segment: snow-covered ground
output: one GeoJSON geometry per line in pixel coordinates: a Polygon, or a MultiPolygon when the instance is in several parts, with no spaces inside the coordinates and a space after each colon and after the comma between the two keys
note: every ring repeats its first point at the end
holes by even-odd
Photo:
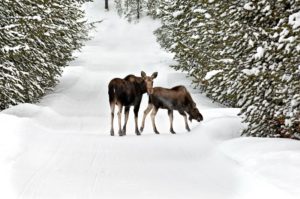
{"type": "MultiPolygon", "coordinates": [[[[156,42],[152,32],[159,24],[147,18],[136,24],[129,24],[117,16],[114,11],[104,12],[102,1],[86,4],[89,20],[104,20],[92,34],[94,36],[77,56],[79,57],[65,69],[60,84],[37,104],[24,104],[13,107],[0,113],[0,198],[59,198],[63,199],[74,198],[157,198],[165,199],[202,198],[238,199],[269,198],[300,198],[300,142],[294,140],[247,138],[239,137],[242,126],[237,109],[226,108],[214,103],[191,88],[184,74],[172,70],[167,66],[172,64],[172,56],[162,50],[156,42]],[[169,133],[169,120],[165,110],[160,110],[157,117],[157,125],[161,135],[153,134],[149,117],[146,121],[146,126],[142,136],[135,136],[133,114],[131,109],[127,137],[110,137],[110,119],[107,86],[110,79],[124,76],[131,73],[138,75],[142,69],[149,74],[158,70],[158,76],[154,84],[158,86],[170,87],[180,84],[187,85],[204,118],[204,122],[191,124],[191,132],[186,132],[183,118],[175,112],[174,130],[178,133],[174,135],[169,133]]],[[[140,111],[140,123],[143,110],[147,107],[147,98],[145,94],[140,111]]]]}

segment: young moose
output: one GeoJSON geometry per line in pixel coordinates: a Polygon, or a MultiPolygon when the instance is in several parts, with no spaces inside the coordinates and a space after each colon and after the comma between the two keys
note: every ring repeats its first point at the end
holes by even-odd
{"type": "Polygon", "coordinates": [[[199,122],[203,120],[203,117],[197,108],[195,103],[192,98],[190,94],[184,86],[177,86],[170,89],[159,87],[153,88],[153,92],[149,96],[149,101],[147,109],[144,112],[141,128],[140,130],[143,131],[146,117],[152,109],[151,117],[154,133],[159,134],[155,124],[155,117],[159,108],[163,109],[167,109],[170,120],[170,132],[174,134],[173,125],[173,110],[177,110],[184,118],[185,122],[185,126],[188,131],[190,131],[187,120],[186,112],[189,116],[189,120],[195,119],[199,122]]]}
{"type": "Polygon", "coordinates": [[[138,129],[138,113],[143,94],[147,92],[150,95],[153,91],[153,81],[157,76],[157,72],[153,73],[151,76],[147,76],[145,72],[141,71],[141,78],[133,75],[127,75],[124,79],[119,78],[115,78],[110,81],[108,88],[109,99],[111,110],[111,130],[110,132],[113,137],[114,135],[114,129],[113,125],[115,105],[117,105],[119,110],[118,114],[119,136],[126,135],[126,127],[128,119],[129,114],[130,106],[134,106],[135,122],[135,131],[137,135],[141,135],[138,129]],[[123,130],[121,128],[121,117],[123,106],[125,106],[125,120],[123,130]]]}

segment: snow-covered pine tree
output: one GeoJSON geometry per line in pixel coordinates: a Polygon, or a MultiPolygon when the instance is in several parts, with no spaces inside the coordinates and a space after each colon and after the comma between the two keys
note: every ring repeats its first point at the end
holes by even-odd
{"type": "Polygon", "coordinates": [[[117,10],[120,16],[124,16],[128,21],[138,21],[143,14],[146,6],[146,4],[145,0],[115,0],[117,10]]]}
{"type": "Polygon", "coordinates": [[[162,46],[174,53],[178,64],[173,68],[187,71],[194,78],[197,84],[213,99],[228,105],[240,107],[245,120],[249,125],[243,134],[255,136],[284,137],[299,137],[299,36],[298,23],[299,1],[270,1],[266,0],[254,1],[245,0],[220,1],[216,0],[202,1],[174,1],[164,0],[161,9],[162,26],[155,32],[162,46]]]}
{"type": "MultiPolygon", "coordinates": [[[[240,38],[238,43],[234,44],[229,48],[237,49],[242,46],[241,53],[237,58],[235,62],[238,67],[227,65],[222,76],[224,83],[233,82],[228,88],[233,91],[236,97],[236,105],[240,107],[245,119],[248,124],[248,128],[244,132],[246,135],[270,137],[294,137],[290,134],[288,134],[283,130],[286,117],[281,113],[285,111],[284,106],[291,95],[286,92],[291,89],[287,89],[286,77],[294,73],[286,72],[298,64],[292,60],[298,59],[296,54],[292,56],[287,54],[296,53],[295,48],[291,49],[289,44],[289,50],[282,48],[284,39],[279,39],[278,35],[284,34],[281,29],[284,23],[288,18],[290,14],[299,9],[299,5],[294,1],[283,1],[274,3],[273,1],[249,1],[240,6],[244,8],[238,12],[234,12],[231,19],[241,19],[237,21],[242,25],[238,33],[240,38]],[[292,12],[291,7],[295,8],[292,12]]],[[[291,37],[284,42],[291,43],[291,37]]],[[[292,41],[293,45],[297,46],[297,42],[292,41]]],[[[222,93],[217,93],[222,99],[222,93]]]]}
{"type": "Polygon", "coordinates": [[[249,126],[244,132],[244,134],[255,136],[272,137],[286,137],[299,138],[299,97],[296,96],[299,94],[299,86],[300,80],[298,71],[300,63],[299,52],[300,41],[299,34],[300,18],[296,19],[300,14],[300,2],[295,0],[283,1],[278,2],[268,1],[250,2],[256,12],[254,15],[264,15],[253,20],[255,26],[259,28],[261,37],[255,54],[245,59],[245,63],[253,70],[258,71],[252,77],[256,83],[252,86],[248,85],[248,89],[247,93],[252,92],[256,92],[255,96],[249,96],[247,100],[252,100],[251,105],[243,106],[241,110],[246,117],[244,121],[248,122],[249,126]]]}
{"type": "Polygon", "coordinates": [[[153,17],[153,18],[157,18],[160,12],[160,9],[159,8],[162,2],[162,0],[147,0],[147,5],[146,3],[147,11],[147,15],[149,15],[153,17]]]}
{"type": "Polygon", "coordinates": [[[162,9],[159,16],[162,20],[162,26],[158,29],[155,32],[158,41],[162,47],[175,54],[175,60],[178,61],[178,65],[172,66],[176,69],[179,69],[188,71],[192,68],[191,64],[186,64],[194,58],[190,56],[194,55],[195,49],[191,45],[190,39],[191,26],[187,26],[190,22],[192,23],[191,17],[188,15],[193,15],[192,10],[193,4],[194,6],[194,1],[189,1],[187,2],[182,0],[174,1],[166,0],[162,2],[160,9],[162,9]]]}
{"type": "Polygon", "coordinates": [[[57,82],[57,78],[61,73],[64,66],[73,59],[72,52],[82,46],[82,42],[87,38],[87,32],[90,27],[84,20],[84,13],[81,9],[81,4],[91,0],[69,0],[61,1],[55,0],[49,1],[27,0],[21,1],[3,1],[0,7],[1,16],[0,21],[1,26],[0,37],[0,76],[0,108],[1,110],[13,105],[24,102],[36,102],[47,90],[52,88],[57,82]]]}
{"type": "Polygon", "coordinates": [[[222,83],[220,79],[222,74],[210,81],[210,79],[223,71],[228,62],[233,62],[234,52],[225,49],[227,46],[236,41],[236,32],[239,27],[237,24],[226,23],[224,20],[229,14],[236,11],[237,7],[226,1],[199,1],[195,0],[191,1],[178,1],[174,2],[166,0],[162,4],[160,16],[162,20],[162,26],[156,32],[157,37],[160,44],[169,51],[173,52],[178,63],[174,68],[186,71],[194,78],[194,81],[199,88],[204,91],[212,98],[227,104],[234,105],[233,100],[229,100],[229,97],[221,98],[216,94],[218,91],[227,93],[228,89],[224,89],[220,90],[221,86],[214,86],[214,83],[218,85],[222,83]]]}
{"type": "Polygon", "coordinates": [[[116,6],[118,13],[120,16],[124,16],[129,22],[134,21],[138,21],[142,16],[149,15],[155,18],[158,16],[159,10],[159,6],[161,2],[161,0],[115,0],[116,6]]]}
{"type": "Polygon", "coordinates": [[[162,0],[162,1],[159,8],[160,10],[158,17],[161,19],[162,24],[160,28],[159,28],[154,32],[157,38],[157,40],[162,47],[169,51],[171,51],[172,46],[174,46],[179,45],[175,42],[175,38],[171,36],[174,34],[174,29],[176,26],[177,21],[172,13],[177,9],[179,9],[178,2],[179,1],[166,0],[162,0]]]}

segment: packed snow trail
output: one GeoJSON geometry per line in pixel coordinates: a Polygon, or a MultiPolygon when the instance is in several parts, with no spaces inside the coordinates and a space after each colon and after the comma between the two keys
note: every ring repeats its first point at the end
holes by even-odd
{"type": "MultiPolygon", "coordinates": [[[[89,20],[104,20],[97,27],[97,31],[92,33],[93,37],[77,55],[79,57],[65,69],[60,84],[37,104],[22,104],[11,108],[0,113],[1,130],[0,139],[0,198],[59,198],[63,199],[72,198],[180,198],[218,198],[222,199],[285,198],[298,198],[299,175],[299,142],[282,140],[279,148],[271,148],[277,142],[269,139],[239,138],[241,126],[241,119],[237,116],[238,110],[227,108],[214,104],[191,88],[184,74],[172,71],[168,66],[173,63],[171,55],[163,51],[156,42],[152,32],[159,24],[145,17],[139,24],[130,24],[118,17],[114,11],[105,12],[101,1],[85,5],[89,20]],[[175,112],[174,125],[175,135],[169,134],[169,119],[165,110],[160,110],[156,119],[160,135],[153,134],[149,116],[142,136],[135,136],[132,108],[129,117],[126,137],[110,137],[110,112],[107,91],[108,81],[115,77],[124,77],[128,74],[140,74],[143,69],[148,75],[158,70],[158,78],[153,82],[155,86],[171,87],[180,84],[187,85],[205,120],[200,123],[194,122],[190,125],[192,132],[186,132],[183,118],[175,112]],[[295,176],[289,179],[282,171],[277,174],[278,170],[288,167],[295,176]],[[287,146],[290,152],[283,153],[287,146]],[[273,168],[275,162],[278,167],[273,168]],[[259,153],[255,152],[256,147],[259,153]]],[[[144,95],[140,111],[139,125],[143,111],[147,105],[147,95],[144,95]]],[[[117,124],[115,118],[115,129],[117,124]]]]}

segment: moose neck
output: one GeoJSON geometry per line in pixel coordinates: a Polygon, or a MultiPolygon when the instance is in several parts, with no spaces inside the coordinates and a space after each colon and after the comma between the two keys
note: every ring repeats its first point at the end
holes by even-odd
{"type": "Polygon", "coordinates": [[[147,89],[146,84],[143,78],[141,77],[133,77],[136,79],[131,83],[133,83],[140,93],[143,94],[147,92],[147,89]]]}
{"type": "Polygon", "coordinates": [[[188,115],[191,116],[192,106],[188,105],[186,108],[186,110],[185,110],[188,115]]]}
{"type": "Polygon", "coordinates": [[[145,81],[142,81],[140,85],[140,87],[142,94],[146,93],[147,91],[147,89],[145,81]]]}

